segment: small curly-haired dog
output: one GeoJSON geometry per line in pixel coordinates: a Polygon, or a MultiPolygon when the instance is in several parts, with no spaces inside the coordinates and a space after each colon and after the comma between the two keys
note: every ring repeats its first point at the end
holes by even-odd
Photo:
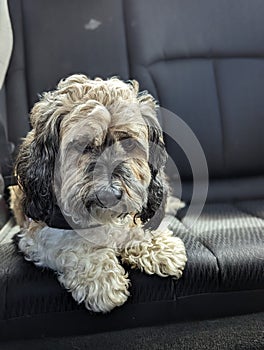
{"type": "Polygon", "coordinates": [[[133,268],[138,268],[147,273],[180,278],[186,262],[186,255],[183,242],[172,234],[171,230],[157,228],[163,218],[167,198],[168,188],[164,172],[164,168],[167,157],[161,129],[157,119],[157,105],[153,97],[146,92],[139,93],[137,81],[124,82],[116,78],[105,80],[98,78],[92,80],[83,75],[72,75],[59,83],[55,91],[45,93],[32,109],[31,116],[32,129],[24,140],[20,148],[15,167],[18,185],[12,189],[11,204],[16,220],[22,228],[18,247],[24,254],[26,259],[32,261],[38,266],[48,267],[56,271],[60,282],[69,291],[77,302],[84,302],[87,309],[99,312],[106,312],[124,303],[129,295],[129,278],[121,264],[128,264],[133,268]]]}

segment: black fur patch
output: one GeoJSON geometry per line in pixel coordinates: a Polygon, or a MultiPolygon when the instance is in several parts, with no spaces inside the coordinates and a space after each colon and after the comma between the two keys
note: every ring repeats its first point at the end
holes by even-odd
{"type": "Polygon", "coordinates": [[[157,122],[151,124],[150,119],[146,119],[147,124],[149,133],[149,165],[151,172],[151,181],[148,190],[148,199],[147,206],[143,208],[142,212],[140,214],[141,221],[145,224],[144,227],[150,229],[156,229],[159,225],[164,216],[165,211],[165,207],[168,189],[162,172],[166,162],[167,158],[167,153],[164,144],[162,140],[162,131],[157,122]]]}
{"type": "Polygon", "coordinates": [[[55,160],[59,147],[59,129],[62,116],[57,118],[56,123],[51,127],[46,127],[42,125],[35,129],[35,135],[30,145],[22,145],[16,163],[16,172],[18,176],[18,182],[24,192],[23,205],[25,215],[37,221],[42,221],[47,222],[52,215],[54,208],[53,208],[55,200],[52,188],[55,160]]]}

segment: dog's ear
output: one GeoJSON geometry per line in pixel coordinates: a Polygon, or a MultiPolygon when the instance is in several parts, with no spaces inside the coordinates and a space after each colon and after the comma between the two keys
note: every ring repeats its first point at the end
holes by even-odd
{"type": "Polygon", "coordinates": [[[150,165],[152,177],[148,190],[148,199],[146,207],[145,206],[140,214],[140,217],[145,229],[149,229],[153,230],[157,229],[165,215],[165,209],[167,200],[168,190],[167,181],[162,171],[155,173],[150,165]]]}
{"type": "Polygon", "coordinates": [[[144,93],[138,96],[141,113],[148,130],[149,154],[149,166],[151,173],[151,181],[148,190],[148,199],[146,207],[144,207],[140,215],[141,221],[145,224],[144,227],[150,229],[156,229],[159,225],[164,216],[168,190],[167,181],[164,172],[164,167],[168,157],[163,139],[162,129],[161,128],[157,118],[157,104],[153,97],[150,94],[144,93]]]}
{"type": "Polygon", "coordinates": [[[19,185],[23,192],[23,197],[22,202],[25,215],[37,221],[46,221],[50,216],[53,210],[54,200],[54,196],[52,187],[55,158],[58,152],[59,144],[59,133],[60,125],[63,115],[49,100],[49,95],[46,94],[33,108],[31,114],[31,120],[33,128],[24,141],[21,146],[18,154],[15,166],[15,170],[18,180],[19,185]]]}

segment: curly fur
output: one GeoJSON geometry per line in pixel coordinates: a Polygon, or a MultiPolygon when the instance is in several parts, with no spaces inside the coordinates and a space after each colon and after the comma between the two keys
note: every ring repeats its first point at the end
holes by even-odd
{"type": "Polygon", "coordinates": [[[32,131],[28,134],[21,146],[15,168],[19,185],[12,193],[12,207],[18,223],[24,227],[19,245],[26,258],[41,266],[45,266],[57,271],[59,282],[72,293],[75,300],[83,302],[89,310],[106,312],[124,303],[129,295],[129,279],[117,257],[134,268],[139,268],[150,274],[155,273],[163,277],[171,275],[179,279],[186,262],[186,255],[183,243],[168,230],[156,230],[164,216],[168,187],[164,171],[167,156],[160,127],[156,116],[157,104],[151,95],[146,92],[139,94],[137,81],[125,83],[115,77],[105,81],[99,78],[91,80],[84,75],[73,75],[60,82],[55,91],[44,93],[41,99],[33,108],[31,114],[32,131]],[[98,193],[111,185],[122,192],[122,198],[113,206],[98,205],[98,193]],[[73,230],[58,230],[49,226],[55,207],[59,207],[73,230]]]}

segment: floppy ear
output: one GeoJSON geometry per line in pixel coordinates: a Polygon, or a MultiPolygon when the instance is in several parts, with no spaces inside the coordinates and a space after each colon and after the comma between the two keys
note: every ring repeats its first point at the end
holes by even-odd
{"type": "Polygon", "coordinates": [[[63,114],[60,114],[58,110],[48,99],[49,94],[46,94],[41,101],[36,104],[32,110],[31,117],[31,121],[34,129],[28,134],[21,146],[18,155],[15,166],[15,171],[18,178],[18,183],[23,192],[22,202],[24,214],[36,221],[46,221],[53,211],[54,200],[52,187],[55,158],[58,152],[59,144],[59,129],[63,114]]]}
{"type": "Polygon", "coordinates": [[[145,224],[144,227],[150,229],[155,229],[158,227],[164,216],[168,190],[168,186],[164,172],[164,167],[168,156],[165,147],[161,128],[157,118],[157,105],[154,99],[151,95],[144,93],[138,97],[140,105],[141,113],[148,129],[149,153],[149,166],[151,173],[151,181],[148,190],[148,199],[146,207],[144,207],[140,215],[141,221],[145,224]]]}

